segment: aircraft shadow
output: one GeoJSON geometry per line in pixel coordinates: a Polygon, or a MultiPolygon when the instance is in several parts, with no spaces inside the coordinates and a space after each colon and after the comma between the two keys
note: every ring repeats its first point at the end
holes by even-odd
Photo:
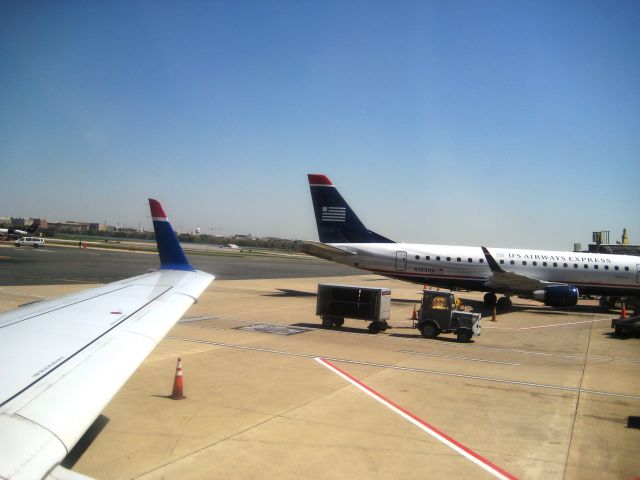
{"type": "MultiPolygon", "coordinates": [[[[291,289],[287,289],[279,288],[277,293],[271,293],[262,295],[268,297],[291,298],[312,297],[317,297],[317,293],[297,290],[291,289]]],[[[393,299],[390,300],[394,303],[399,303],[416,304],[420,303],[419,300],[399,299],[393,299]]]]}
{"type": "MultiPolygon", "coordinates": [[[[600,313],[604,313],[607,311],[598,306],[582,305],[578,305],[571,307],[553,308],[542,305],[522,305],[515,304],[507,311],[498,310],[496,315],[518,312],[528,312],[535,313],[539,315],[569,315],[577,313],[581,314],[600,313]]],[[[471,307],[473,312],[480,313],[483,317],[487,316],[491,316],[493,311],[492,307],[488,307],[481,301],[467,300],[463,302],[463,306],[471,307]]]]}

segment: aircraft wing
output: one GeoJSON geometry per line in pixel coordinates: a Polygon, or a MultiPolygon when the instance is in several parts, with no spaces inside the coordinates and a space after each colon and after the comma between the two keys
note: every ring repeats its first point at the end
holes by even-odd
{"type": "Polygon", "coordinates": [[[194,270],[189,264],[159,202],[150,199],[161,262],[160,270],[59,298],[34,303],[0,315],[0,359],[3,371],[0,387],[0,479],[75,478],[79,475],[58,465],[99,415],[112,398],[174,324],[198,298],[215,277],[209,274],[194,270]]]}
{"type": "Polygon", "coordinates": [[[543,281],[524,275],[513,272],[509,272],[502,269],[490,253],[486,247],[482,247],[483,252],[493,275],[485,282],[485,285],[497,291],[506,291],[528,293],[543,289],[548,286],[553,285],[560,285],[555,283],[543,281]]]}
{"type": "Polygon", "coordinates": [[[333,261],[337,258],[343,258],[351,255],[355,255],[355,253],[344,249],[332,246],[331,245],[318,242],[306,241],[302,243],[301,248],[303,252],[326,260],[333,261]]]}

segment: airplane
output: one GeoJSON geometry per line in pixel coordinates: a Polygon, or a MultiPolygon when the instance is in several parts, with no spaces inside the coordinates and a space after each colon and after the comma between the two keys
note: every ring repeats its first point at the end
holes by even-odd
{"type": "Polygon", "coordinates": [[[21,230],[13,227],[5,228],[0,228],[0,235],[14,236],[25,235],[32,235],[37,231],[40,226],[40,221],[35,219],[25,232],[25,230],[21,230]]]}
{"type": "Polygon", "coordinates": [[[84,479],[88,478],[65,468],[60,463],[101,413],[112,398],[165,335],[212,282],[215,276],[194,269],[189,263],[161,205],[157,200],[149,199],[160,260],[159,270],[65,296],[29,304],[0,315],[0,363],[2,367],[2,381],[0,385],[0,479],[84,479]]]}
{"type": "Polygon", "coordinates": [[[640,297],[640,257],[636,256],[557,251],[398,243],[367,229],[326,175],[309,173],[308,177],[320,242],[304,242],[302,247],[305,252],[315,256],[392,278],[438,287],[485,292],[484,304],[506,310],[512,306],[511,297],[516,296],[535,299],[553,307],[570,307],[576,305],[580,295],[605,295],[625,297],[640,297]],[[504,295],[499,300],[496,294],[504,295]]]}

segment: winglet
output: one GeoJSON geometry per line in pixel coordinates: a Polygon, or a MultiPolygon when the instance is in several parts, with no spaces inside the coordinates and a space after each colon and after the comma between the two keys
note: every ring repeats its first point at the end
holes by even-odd
{"type": "Polygon", "coordinates": [[[172,227],[164,210],[158,201],[150,198],[149,201],[159,255],[160,255],[161,269],[194,271],[194,269],[189,263],[178,240],[177,236],[172,227]]]}
{"type": "Polygon", "coordinates": [[[499,272],[504,272],[504,271],[498,264],[486,247],[481,247],[485,256],[486,259],[492,272],[496,273],[499,272]]]}

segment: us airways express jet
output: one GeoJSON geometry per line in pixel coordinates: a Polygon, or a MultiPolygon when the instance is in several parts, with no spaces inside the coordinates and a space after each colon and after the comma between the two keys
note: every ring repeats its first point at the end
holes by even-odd
{"type": "Polygon", "coordinates": [[[398,243],[367,229],[337,190],[328,177],[318,174],[308,175],[320,242],[305,242],[303,247],[306,252],[324,259],[351,266],[396,279],[446,288],[459,288],[485,292],[484,303],[490,306],[495,304],[502,309],[510,308],[512,295],[536,299],[549,306],[564,307],[575,306],[580,295],[640,296],[640,256],[594,254],[574,252],[398,243]],[[504,295],[499,300],[496,294],[504,295]]]}

